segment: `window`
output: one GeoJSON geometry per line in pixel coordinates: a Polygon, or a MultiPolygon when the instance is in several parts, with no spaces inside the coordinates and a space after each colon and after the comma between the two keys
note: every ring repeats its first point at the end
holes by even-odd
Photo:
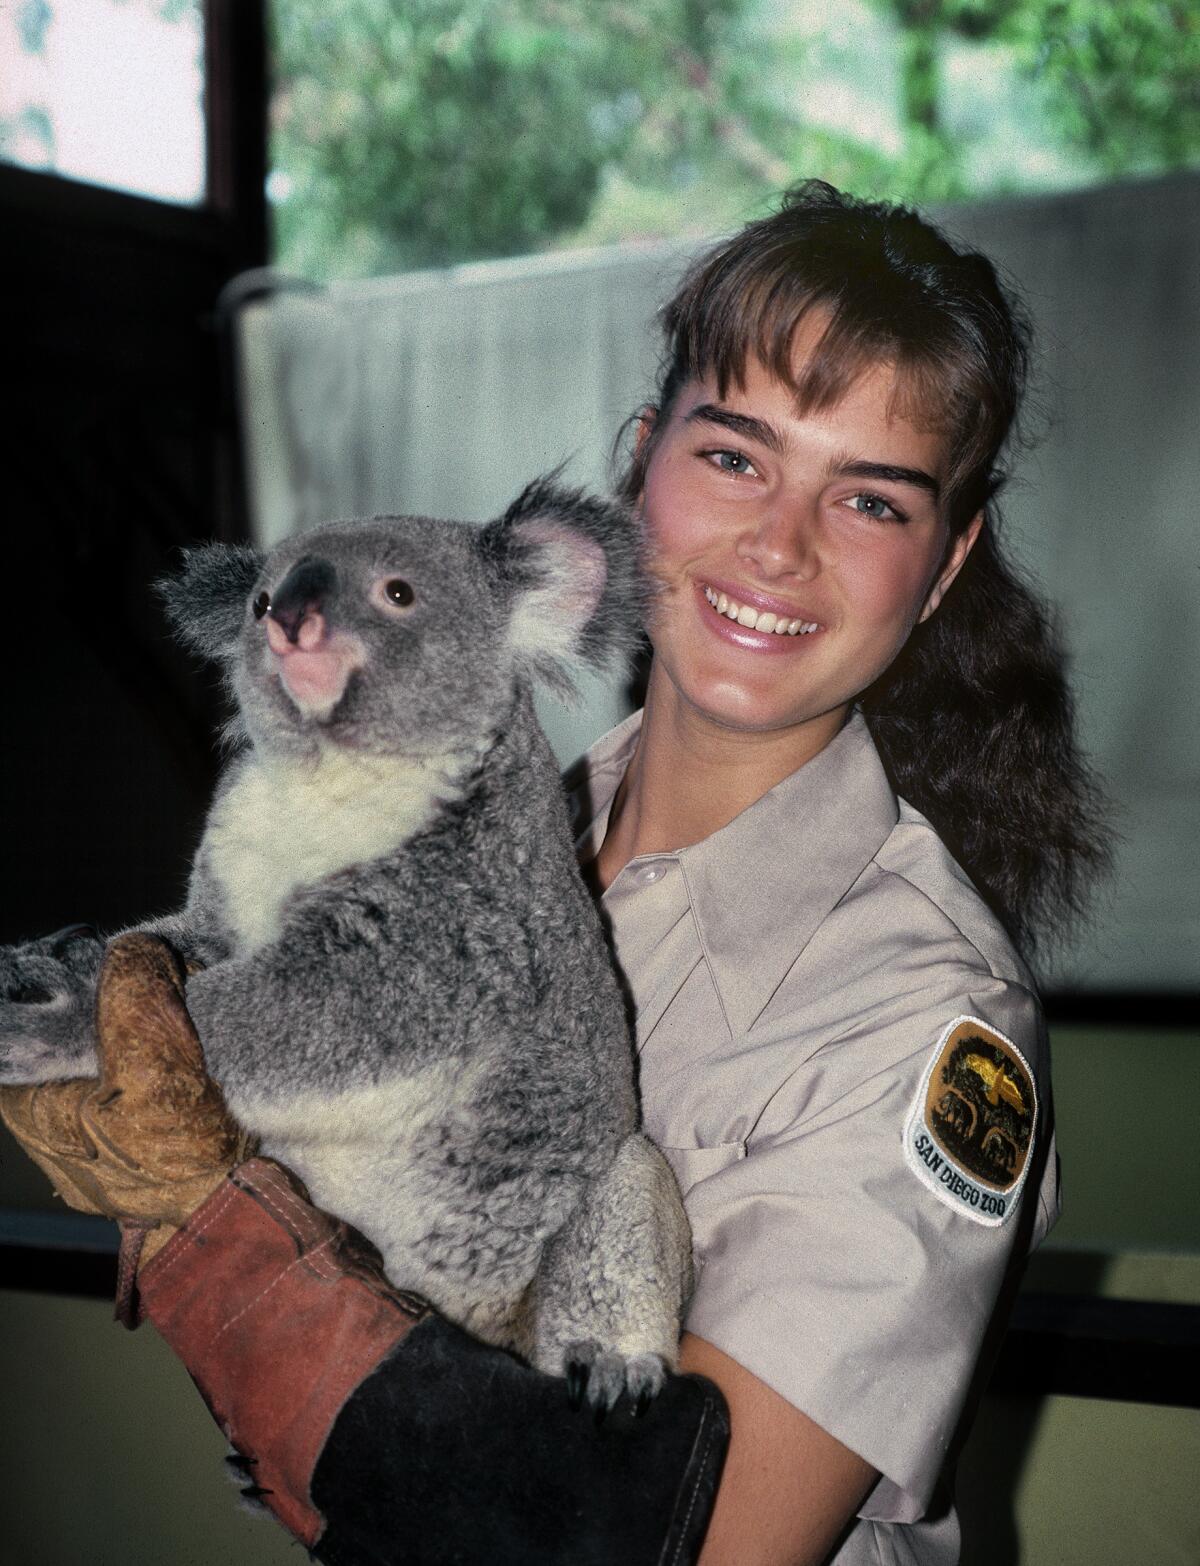
{"type": "Polygon", "coordinates": [[[23,167],[178,204],[195,205],[205,201],[207,183],[204,96],[204,21],[202,0],[19,0],[0,9],[0,158],[23,167]]]}

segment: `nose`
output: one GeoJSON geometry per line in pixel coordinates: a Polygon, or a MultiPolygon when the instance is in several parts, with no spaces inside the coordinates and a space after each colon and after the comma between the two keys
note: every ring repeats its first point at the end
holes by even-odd
{"type": "Polygon", "coordinates": [[[336,586],[336,573],[330,562],[314,557],[305,557],[293,566],[277,589],[270,596],[267,632],[273,647],[281,639],[294,646],[301,644],[302,630],[304,644],[319,640],[324,630],[323,612],[336,586]]]}
{"type": "Polygon", "coordinates": [[[737,541],[738,557],[755,568],[764,579],[793,575],[801,580],[812,580],[820,568],[815,521],[799,508],[779,504],[765,507],[737,541]]]}

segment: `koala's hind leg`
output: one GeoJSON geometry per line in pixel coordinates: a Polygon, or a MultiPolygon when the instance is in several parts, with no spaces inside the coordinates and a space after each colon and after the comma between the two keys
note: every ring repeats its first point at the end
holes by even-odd
{"type": "Polygon", "coordinates": [[[611,1407],[623,1391],[640,1404],[657,1394],[676,1359],[682,1310],[692,1284],[691,1237],[675,1177],[660,1152],[644,1135],[634,1133],[623,1142],[609,1170],[590,1184],[581,1203],[544,1250],[533,1288],[533,1356],[536,1366],[553,1374],[567,1374],[575,1397],[585,1389],[593,1406],[611,1407]]]}

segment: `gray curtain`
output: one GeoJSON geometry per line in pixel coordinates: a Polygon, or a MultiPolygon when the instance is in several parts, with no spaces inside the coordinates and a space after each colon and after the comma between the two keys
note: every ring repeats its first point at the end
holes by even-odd
{"type": "MultiPolygon", "coordinates": [[[[1049,983],[1082,990],[1176,990],[1194,987],[1200,940],[1200,731],[1195,671],[1200,640],[1200,546],[1195,515],[1200,497],[1200,177],[1181,176],[1056,197],[1013,200],[942,210],[940,221],[993,257],[1024,295],[1035,319],[1041,351],[1040,404],[1030,425],[1037,442],[1022,456],[1003,506],[1010,541],[1061,607],[1073,663],[1084,737],[1122,808],[1118,873],[1096,923],[1046,971],[1049,983]]],[[[255,527],[264,545],[326,517],[409,511],[483,519],[498,512],[529,477],[565,462],[570,480],[603,487],[614,433],[650,391],[658,346],[651,319],[690,252],[660,245],[524,259],[333,287],[317,295],[283,294],[245,307],[239,318],[244,420],[255,527]]],[[[592,683],[574,712],[543,703],[543,719],[564,762],[623,713],[621,692],[592,683]]]]}

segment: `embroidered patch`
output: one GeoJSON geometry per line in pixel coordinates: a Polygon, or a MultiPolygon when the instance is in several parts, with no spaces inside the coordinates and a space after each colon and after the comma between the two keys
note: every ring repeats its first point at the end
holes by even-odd
{"type": "Polygon", "coordinates": [[[1037,1112],[1036,1086],[1026,1061],[1012,1042],[977,1018],[962,1015],[949,1024],[938,1041],[915,1098],[904,1131],[905,1158],[914,1172],[941,1200],[977,1222],[996,1227],[1014,1212],[1033,1149],[1037,1112]]]}

